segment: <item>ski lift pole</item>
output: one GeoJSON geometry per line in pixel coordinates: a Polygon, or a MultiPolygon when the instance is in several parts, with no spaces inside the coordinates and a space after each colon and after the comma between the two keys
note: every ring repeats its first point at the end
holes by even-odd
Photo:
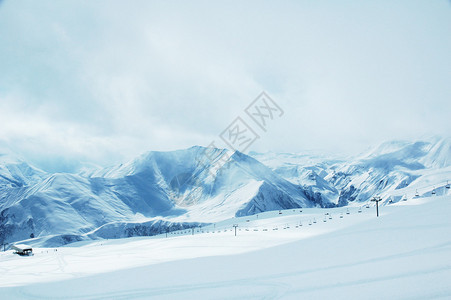
{"type": "Polygon", "coordinates": [[[372,197],[374,198],[370,200],[376,202],[376,205],[377,217],[379,217],[378,202],[382,200],[382,198],[380,197],[372,197]]]}
{"type": "Polygon", "coordinates": [[[234,224],[233,226],[235,230],[235,237],[237,234],[237,230],[238,224],[234,224]]]}

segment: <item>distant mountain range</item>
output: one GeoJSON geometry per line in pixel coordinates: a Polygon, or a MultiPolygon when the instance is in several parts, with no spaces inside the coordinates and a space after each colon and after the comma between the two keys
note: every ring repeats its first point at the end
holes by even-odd
{"type": "Polygon", "coordinates": [[[418,184],[425,175],[441,174],[437,178],[428,183],[420,183],[418,194],[431,192],[435,184],[439,189],[439,184],[446,185],[447,180],[451,181],[448,171],[451,166],[451,139],[434,138],[429,141],[420,141],[414,142],[396,141],[386,142],[371,150],[361,155],[344,159],[339,159],[331,157],[301,154],[281,154],[271,153],[261,154],[253,153],[253,157],[265,164],[277,174],[287,180],[304,188],[306,194],[315,199],[317,203],[327,204],[332,203],[338,206],[343,206],[355,203],[366,202],[376,195],[382,196],[386,203],[399,201],[403,197],[394,191],[410,186],[415,180],[418,184]]]}
{"type": "Polygon", "coordinates": [[[382,196],[384,203],[397,202],[408,196],[400,193],[413,183],[426,181],[416,194],[430,192],[434,185],[446,181],[451,173],[451,139],[435,139],[431,141],[409,142],[388,142],[360,156],[344,159],[302,154],[253,153],[246,155],[240,152],[221,149],[209,149],[197,146],[188,149],[168,152],[148,152],[127,163],[108,168],[87,170],[77,174],[60,173],[49,174],[10,154],[0,154],[0,243],[9,243],[34,237],[33,241],[41,241],[46,245],[59,245],[86,239],[115,238],[139,235],[151,235],[162,231],[191,227],[235,217],[255,214],[263,211],[307,207],[327,207],[351,205],[359,205],[370,200],[376,194],[382,196]]]}

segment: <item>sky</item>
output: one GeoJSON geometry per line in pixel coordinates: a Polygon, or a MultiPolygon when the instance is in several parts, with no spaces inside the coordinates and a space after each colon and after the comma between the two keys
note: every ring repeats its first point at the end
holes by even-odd
{"type": "Polygon", "coordinates": [[[44,169],[52,171],[74,171],[82,164],[108,165],[123,161],[150,150],[166,151],[213,143],[218,147],[228,147],[220,136],[239,116],[259,137],[246,151],[300,152],[310,150],[334,153],[357,153],[383,141],[397,139],[417,140],[430,135],[449,136],[451,104],[451,3],[445,0],[421,1],[101,1],[40,1],[0,0],[0,148],[9,149],[44,169]],[[264,90],[283,112],[274,115],[263,131],[244,111],[264,90]]]}

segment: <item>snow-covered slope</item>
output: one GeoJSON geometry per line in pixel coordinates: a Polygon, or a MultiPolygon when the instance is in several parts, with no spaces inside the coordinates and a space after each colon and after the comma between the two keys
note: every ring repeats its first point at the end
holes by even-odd
{"type": "Polygon", "coordinates": [[[412,142],[400,141],[393,141],[384,143],[357,157],[335,158],[301,154],[302,155],[290,154],[276,155],[271,153],[263,154],[253,153],[254,157],[270,167],[273,171],[291,182],[300,184],[306,191],[307,196],[317,202],[334,203],[339,206],[351,204],[361,205],[375,196],[381,196],[386,204],[395,202],[405,199],[415,197],[417,188],[424,194],[431,194],[434,189],[434,184],[438,188],[446,186],[446,181],[451,179],[450,165],[451,161],[451,138],[433,138],[427,141],[412,142]],[[418,184],[425,175],[435,178],[426,185],[418,184]],[[415,189],[404,189],[409,186],[415,186],[415,189]],[[399,195],[399,189],[403,189],[404,194],[399,195]]]}
{"type": "MultiPolygon", "coordinates": [[[[436,173],[441,175],[436,177],[434,183],[437,187],[446,185],[446,180],[451,179],[451,173],[446,171],[449,166],[448,161],[451,156],[450,139],[434,139],[433,141],[425,142],[388,142],[383,144],[374,150],[357,158],[352,163],[337,165],[332,168],[334,172],[327,177],[341,192],[339,201],[344,205],[351,201],[367,201],[376,195],[382,196],[384,203],[396,202],[401,200],[401,197],[391,197],[397,190],[405,188],[413,184],[431,194],[433,190],[433,185],[429,186],[418,186],[417,183],[423,175],[436,173]]],[[[412,198],[416,195],[411,190],[409,194],[405,194],[404,198],[412,198]]]]}
{"type": "Polygon", "coordinates": [[[8,188],[20,187],[33,184],[38,182],[45,178],[47,174],[43,171],[36,168],[28,164],[22,159],[18,157],[13,154],[6,152],[0,151],[0,192],[8,188]]]}
{"type": "MultiPolygon", "coordinates": [[[[104,169],[88,171],[78,174],[50,174],[29,172],[30,176],[22,180],[20,185],[9,186],[0,196],[0,241],[9,242],[26,239],[32,236],[39,238],[51,236],[55,240],[70,242],[91,237],[100,237],[99,232],[109,227],[109,235],[119,237],[129,236],[130,231],[137,235],[158,232],[154,220],[161,220],[188,227],[191,222],[211,222],[230,217],[247,215],[269,210],[315,206],[306,197],[303,190],[282,178],[254,159],[241,153],[218,149],[213,149],[214,160],[205,160],[205,147],[193,147],[189,149],[169,152],[149,152],[125,164],[104,169]],[[128,230],[136,223],[143,223],[142,228],[135,231],[128,230]],[[222,159],[226,163],[219,165],[215,162],[222,159]],[[97,230],[97,234],[91,233],[97,230]]],[[[8,176],[14,178],[22,176],[22,171],[8,176]]]]}
{"type": "Polygon", "coordinates": [[[451,295],[451,220],[449,216],[451,196],[422,197],[381,208],[381,217],[376,218],[374,209],[364,209],[360,214],[355,207],[325,209],[313,208],[291,211],[269,212],[250,217],[236,218],[196,230],[193,236],[191,231],[182,230],[169,235],[77,243],[61,248],[35,248],[33,257],[20,257],[9,251],[0,253],[0,293],[4,299],[353,299],[449,299],[451,295]],[[235,237],[233,224],[238,225],[235,237]]]}
{"type": "Polygon", "coordinates": [[[170,152],[149,152],[126,164],[111,168],[95,171],[85,175],[92,179],[115,180],[121,183],[124,179],[128,182],[139,182],[146,186],[150,183],[165,195],[158,195],[154,197],[166,198],[166,202],[174,204],[180,211],[172,216],[178,215],[185,219],[196,217],[196,220],[209,221],[243,215],[247,215],[271,209],[281,209],[313,205],[307,200],[302,190],[273,173],[270,169],[245,154],[214,148],[211,160],[205,158],[206,147],[193,147],[189,149],[170,152]],[[223,161],[223,164],[217,165],[217,161],[223,161]],[[274,196],[264,197],[270,194],[274,196]]]}
{"type": "Polygon", "coordinates": [[[420,196],[445,194],[446,180],[451,180],[451,170],[450,161],[451,151],[449,139],[434,139],[429,141],[415,142],[387,142],[362,155],[344,159],[323,156],[273,153],[248,155],[223,149],[209,149],[197,146],[188,149],[168,152],[148,152],[126,163],[104,169],[86,170],[78,174],[48,174],[9,154],[0,156],[0,241],[9,243],[34,237],[40,242],[49,240],[49,245],[109,236],[119,237],[153,234],[169,227],[188,228],[198,223],[212,223],[229,218],[252,215],[266,211],[304,207],[331,207],[349,205],[362,205],[378,194],[383,198],[382,204],[388,204],[420,196]]]}

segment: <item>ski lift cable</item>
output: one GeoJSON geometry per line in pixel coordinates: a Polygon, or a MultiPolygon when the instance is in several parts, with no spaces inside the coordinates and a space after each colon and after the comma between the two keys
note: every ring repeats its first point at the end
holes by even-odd
{"type": "MultiPolygon", "coordinates": [[[[434,195],[436,194],[437,191],[436,190],[442,187],[445,188],[450,189],[451,187],[450,183],[449,185],[449,180],[445,181],[437,183],[439,184],[434,184],[426,185],[419,187],[415,189],[415,196],[418,197],[420,196],[420,193],[425,194],[429,192],[435,192],[434,195]],[[438,188],[435,187],[437,186],[438,188]]],[[[389,196],[400,196],[398,195],[397,195],[389,194],[389,196]]]]}

